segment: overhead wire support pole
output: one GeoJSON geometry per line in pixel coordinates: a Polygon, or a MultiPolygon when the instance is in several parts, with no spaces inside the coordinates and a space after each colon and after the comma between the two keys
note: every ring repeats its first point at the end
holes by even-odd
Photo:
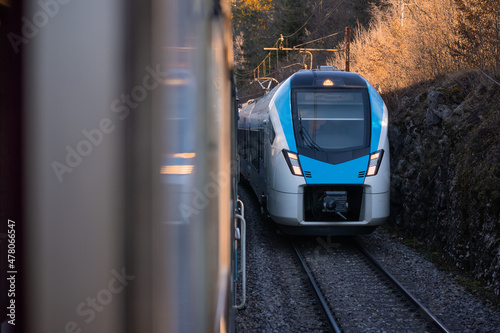
{"type": "Polygon", "coordinates": [[[313,56],[312,52],[308,51],[302,51],[305,52],[309,54],[311,58],[310,63],[310,68],[308,69],[312,69],[313,60],[313,56]]]}

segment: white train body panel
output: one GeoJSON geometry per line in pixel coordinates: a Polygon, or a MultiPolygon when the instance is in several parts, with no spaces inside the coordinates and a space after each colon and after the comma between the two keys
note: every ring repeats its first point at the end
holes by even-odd
{"type": "Polygon", "coordinates": [[[304,234],[359,234],[371,232],[377,226],[384,223],[389,215],[389,191],[390,187],[389,144],[387,135],[388,111],[381,97],[371,85],[358,74],[335,71],[313,71],[297,72],[260,100],[244,107],[240,113],[238,128],[239,150],[242,175],[249,180],[250,184],[273,220],[288,232],[304,234]]]}

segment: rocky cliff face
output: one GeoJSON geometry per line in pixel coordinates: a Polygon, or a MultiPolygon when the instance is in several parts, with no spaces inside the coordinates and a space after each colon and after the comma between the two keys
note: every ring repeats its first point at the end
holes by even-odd
{"type": "Polygon", "coordinates": [[[443,257],[457,267],[471,274],[478,280],[482,281],[493,294],[500,295],[500,86],[479,71],[470,71],[410,88],[385,98],[390,109],[391,168],[392,178],[391,207],[391,224],[409,237],[414,237],[425,244],[437,246],[443,250],[443,257]]]}

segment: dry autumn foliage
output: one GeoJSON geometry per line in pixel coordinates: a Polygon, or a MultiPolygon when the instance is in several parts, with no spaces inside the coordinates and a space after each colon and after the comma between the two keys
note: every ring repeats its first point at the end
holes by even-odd
{"type": "MultiPolygon", "coordinates": [[[[494,8],[500,8],[497,0],[488,0],[481,2],[470,0],[386,0],[381,4],[370,8],[372,20],[368,28],[359,27],[355,29],[351,49],[351,70],[358,72],[375,84],[379,84],[384,91],[389,92],[412,85],[412,84],[462,69],[477,67],[494,71],[499,69],[500,33],[500,9],[491,10],[486,14],[487,1],[494,8]]],[[[344,54],[339,54],[331,59],[330,64],[340,68],[344,68],[345,58],[344,54]]]]}

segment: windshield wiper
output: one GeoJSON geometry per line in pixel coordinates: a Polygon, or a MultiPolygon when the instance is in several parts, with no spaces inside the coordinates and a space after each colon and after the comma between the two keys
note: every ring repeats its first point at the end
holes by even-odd
{"type": "Polygon", "coordinates": [[[299,122],[300,128],[299,132],[301,136],[304,143],[311,149],[317,150],[320,151],[324,151],[324,149],[319,146],[311,137],[309,133],[305,127],[302,123],[302,121],[299,117],[299,122]]]}

